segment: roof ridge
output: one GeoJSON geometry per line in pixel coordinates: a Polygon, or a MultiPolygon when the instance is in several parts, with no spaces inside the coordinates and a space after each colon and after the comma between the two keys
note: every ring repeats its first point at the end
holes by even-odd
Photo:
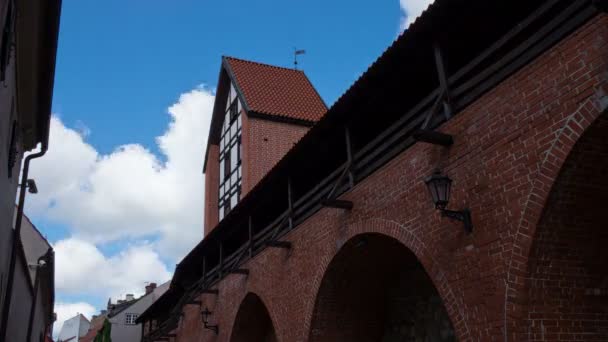
{"type": "Polygon", "coordinates": [[[230,56],[223,56],[224,58],[243,62],[262,66],[267,67],[279,69],[289,71],[301,73],[305,75],[306,75],[304,71],[281,66],[279,66],[261,62],[249,60],[244,59],[230,56]]]}

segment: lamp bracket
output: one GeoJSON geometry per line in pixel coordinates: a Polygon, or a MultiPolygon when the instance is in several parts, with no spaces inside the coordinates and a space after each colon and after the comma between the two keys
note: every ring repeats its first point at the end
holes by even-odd
{"type": "Polygon", "coordinates": [[[456,211],[445,209],[441,209],[442,213],[442,215],[451,219],[456,220],[464,223],[466,233],[470,234],[472,232],[473,228],[470,210],[468,209],[464,209],[460,211],[456,211]]]}
{"type": "Polygon", "coordinates": [[[204,328],[210,330],[214,331],[216,335],[219,334],[219,326],[217,325],[210,325],[206,323],[208,322],[204,322],[204,328]]]}

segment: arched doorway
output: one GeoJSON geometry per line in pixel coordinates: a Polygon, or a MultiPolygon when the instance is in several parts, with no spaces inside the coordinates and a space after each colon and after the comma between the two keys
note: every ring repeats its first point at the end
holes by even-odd
{"type": "Polygon", "coordinates": [[[527,307],[524,315],[525,339],[530,341],[565,340],[608,341],[608,218],[606,214],[608,210],[608,113],[604,113],[593,123],[573,147],[552,187],[536,230],[529,258],[527,276],[527,307]]]}
{"type": "Polygon", "coordinates": [[[249,293],[242,302],[236,316],[232,332],[231,342],[277,342],[276,336],[272,321],[266,308],[261,299],[253,293],[249,293]]]}
{"type": "Polygon", "coordinates": [[[354,342],[373,341],[419,341],[423,342],[440,341],[456,341],[455,333],[442,301],[433,284],[415,255],[400,242],[390,237],[379,234],[363,234],[353,238],[344,245],[328,266],[317,295],[308,341],[316,342],[327,341],[337,342],[344,341],[354,342]]]}

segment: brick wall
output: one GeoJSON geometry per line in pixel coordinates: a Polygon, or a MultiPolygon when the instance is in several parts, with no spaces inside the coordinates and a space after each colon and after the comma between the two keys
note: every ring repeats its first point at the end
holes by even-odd
{"type": "Polygon", "coordinates": [[[529,280],[528,332],[530,341],[562,340],[575,341],[608,341],[608,247],[608,234],[606,218],[608,199],[608,114],[605,114],[590,128],[572,150],[551,192],[537,230],[529,264],[529,280]]]}
{"type": "Polygon", "coordinates": [[[207,161],[207,167],[205,173],[205,191],[204,226],[204,235],[206,236],[217,224],[219,220],[218,202],[219,190],[219,145],[210,145],[208,150],[207,161]]]}
{"type": "MultiPolygon", "coordinates": [[[[243,174],[241,199],[245,196],[266,174],[300,139],[308,131],[309,127],[261,119],[251,118],[242,111],[242,170],[243,174]]],[[[219,223],[218,200],[219,174],[219,145],[210,145],[207,158],[207,166],[205,174],[205,217],[204,224],[205,236],[219,223]]]]}
{"type": "MultiPolygon", "coordinates": [[[[599,96],[608,89],[608,15],[601,15],[586,24],[562,42],[510,77],[440,128],[455,137],[455,145],[448,149],[421,143],[414,145],[361,182],[342,197],[355,203],[351,212],[327,208],[319,211],[284,237],[294,245],[291,250],[267,249],[243,265],[250,270],[249,276],[229,274],[218,285],[219,295],[202,295],[200,300],[214,312],[211,321],[220,324],[220,335],[201,329],[199,312],[191,305],[186,307],[183,326],[176,330],[178,341],[229,341],[239,307],[248,293],[255,293],[264,304],[275,329],[277,341],[307,341],[315,324],[316,303],[331,261],[352,239],[364,234],[377,233],[395,239],[413,253],[435,287],[459,341],[518,341],[526,338],[514,333],[531,323],[526,312],[528,257],[537,258],[538,253],[530,253],[535,232],[549,194],[572,147],[601,113],[599,96]],[[450,209],[468,207],[473,211],[474,233],[466,235],[461,224],[442,217],[432,204],[423,181],[438,166],[454,180],[450,209]]],[[[329,311],[329,322],[339,322],[329,311]]],[[[541,223],[538,236],[543,236],[541,223]]]]}
{"type": "Polygon", "coordinates": [[[260,298],[255,295],[250,293],[244,299],[239,309],[231,335],[230,342],[248,342],[252,341],[269,342],[276,342],[276,336],[272,322],[264,305],[260,298]]]}
{"type": "Polygon", "coordinates": [[[279,160],[301,139],[304,134],[308,131],[309,127],[248,117],[243,123],[244,159],[243,158],[244,166],[243,193],[244,195],[254,187],[279,160]]]}
{"type": "Polygon", "coordinates": [[[454,332],[444,307],[433,285],[415,256],[398,241],[379,235],[369,234],[349,241],[333,259],[323,279],[317,296],[308,341],[329,341],[386,341],[455,341],[454,332]]]}

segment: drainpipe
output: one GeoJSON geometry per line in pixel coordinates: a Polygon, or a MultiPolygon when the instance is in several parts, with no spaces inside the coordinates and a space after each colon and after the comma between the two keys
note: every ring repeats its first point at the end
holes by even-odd
{"type": "Polygon", "coordinates": [[[46,271],[45,268],[51,266],[48,258],[52,252],[52,248],[50,248],[45,255],[39,257],[37,263],[35,267],[37,268],[35,275],[34,286],[34,293],[30,310],[27,333],[26,341],[31,341],[31,335],[33,327],[33,321],[35,316],[35,312],[38,296],[41,275],[39,274],[46,271]]]}
{"type": "Polygon", "coordinates": [[[20,186],[20,192],[13,238],[13,243],[11,249],[11,255],[7,280],[7,285],[5,293],[5,298],[2,310],[2,319],[0,327],[0,341],[7,341],[8,319],[10,312],[10,307],[11,303],[15,271],[17,251],[22,245],[20,234],[22,221],[26,191],[26,184],[28,177],[30,160],[44,156],[48,149],[48,132],[42,144],[41,151],[26,156],[24,163],[20,186]]]}

